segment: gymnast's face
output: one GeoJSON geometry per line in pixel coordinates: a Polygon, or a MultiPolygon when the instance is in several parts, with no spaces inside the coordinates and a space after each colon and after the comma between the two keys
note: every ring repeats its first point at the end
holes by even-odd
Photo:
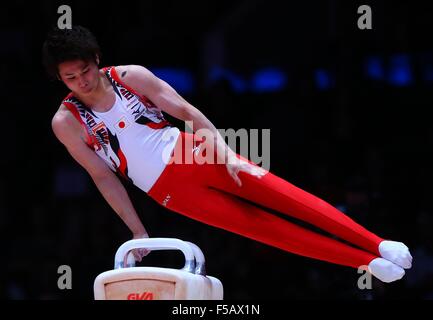
{"type": "Polygon", "coordinates": [[[58,66],[58,71],[59,77],[68,88],[73,92],[79,95],[89,95],[97,88],[99,80],[99,71],[98,67],[96,63],[92,61],[76,60],[61,62],[58,66]]]}

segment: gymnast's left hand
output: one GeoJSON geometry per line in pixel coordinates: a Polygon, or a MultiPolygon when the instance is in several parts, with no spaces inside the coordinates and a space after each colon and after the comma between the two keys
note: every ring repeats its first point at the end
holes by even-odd
{"type": "Polygon", "coordinates": [[[239,172],[245,172],[258,178],[262,178],[267,172],[267,171],[260,167],[256,165],[251,164],[246,161],[233,156],[234,157],[229,158],[226,164],[226,167],[229,174],[240,188],[243,184],[238,176],[239,172]]]}

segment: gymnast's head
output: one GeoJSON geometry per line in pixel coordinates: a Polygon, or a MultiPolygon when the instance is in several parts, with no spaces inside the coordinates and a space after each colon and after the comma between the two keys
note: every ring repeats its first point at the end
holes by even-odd
{"type": "Polygon", "coordinates": [[[101,55],[100,48],[94,35],[87,29],[81,26],[74,26],[70,29],[60,29],[56,27],[49,32],[43,45],[42,52],[43,63],[47,72],[52,78],[61,80],[70,90],[81,95],[85,95],[90,93],[97,87],[99,79],[99,59],[101,55]]]}

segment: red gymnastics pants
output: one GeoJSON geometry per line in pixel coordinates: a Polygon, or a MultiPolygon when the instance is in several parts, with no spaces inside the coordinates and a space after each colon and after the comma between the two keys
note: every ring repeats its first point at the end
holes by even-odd
{"type": "MultiPolygon", "coordinates": [[[[168,209],[209,225],[229,231],[281,249],[295,254],[356,268],[368,265],[370,261],[379,256],[378,247],[382,239],[364,228],[326,202],[300,189],[268,171],[261,179],[241,171],[238,175],[242,183],[240,188],[228,173],[225,164],[191,164],[175,162],[168,164],[156,182],[148,192],[149,196],[168,209]],[[314,225],[358,247],[357,248],[299,226],[262,208],[268,208],[314,225]]],[[[175,148],[182,148],[187,137],[192,139],[192,134],[181,132],[175,148]]],[[[242,159],[254,165],[252,162],[238,155],[242,159]]],[[[183,148],[183,152],[189,151],[183,148]]]]}

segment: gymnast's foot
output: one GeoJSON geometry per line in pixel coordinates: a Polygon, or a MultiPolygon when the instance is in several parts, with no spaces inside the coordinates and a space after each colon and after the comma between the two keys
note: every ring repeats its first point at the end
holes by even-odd
{"type": "Polygon", "coordinates": [[[400,242],[384,240],[379,245],[379,250],[381,257],[394,263],[403,268],[408,269],[412,268],[412,257],[407,246],[400,242]]]}
{"type": "Polygon", "coordinates": [[[381,258],[375,258],[369,263],[368,267],[368,271],[380,280],[387,283],[399,280],[405,275],[404,269],[397,265],[385,259],[381,258]]]}

